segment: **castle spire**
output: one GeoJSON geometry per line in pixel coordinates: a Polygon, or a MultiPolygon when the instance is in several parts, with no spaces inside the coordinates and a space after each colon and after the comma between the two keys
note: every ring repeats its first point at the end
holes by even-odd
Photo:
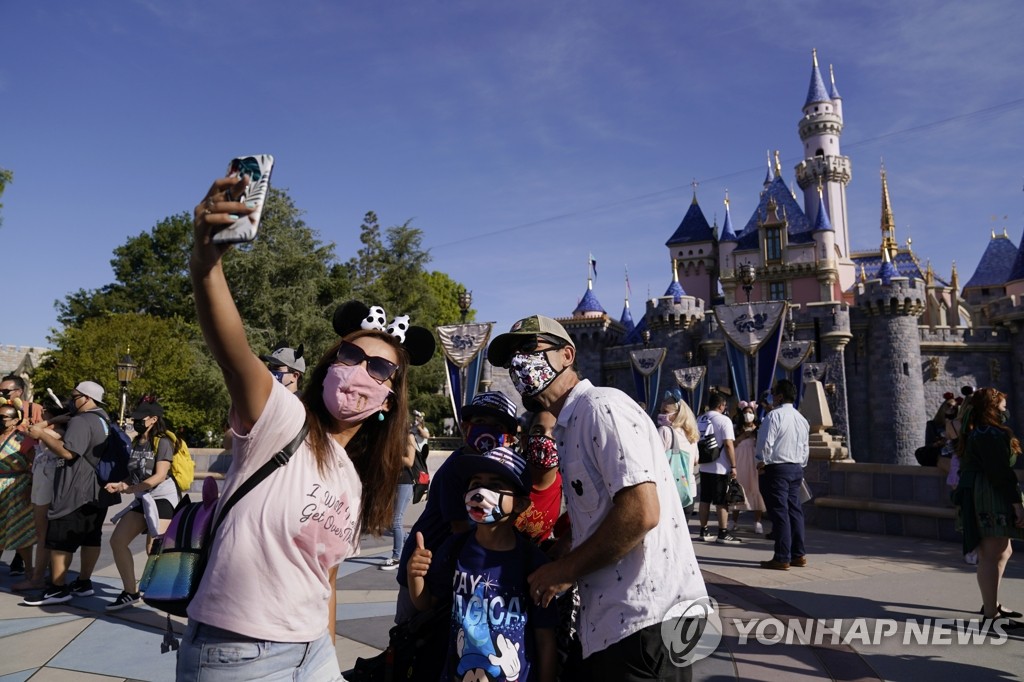
{"type": "Polygon", "coordinates": [[[817,57],[816,48],[812,49],[812,73],[806,101],[804,107],[805,109],[812,106],[816,103],[828,102],[830,99],[827,93],[820,71],[817,57]]]}
{"type": "Polygon", "coordinates": [[[882,241],[881,248],[893,257],[898,251],[898,246],[895,234],[895,222],[890,200],[889,192],[887,182],[887,176],[883,160],[881,168],[882,192],[881,223],[882,241]]]}
{"type": "Polygon", "coordinates": [[[951,286],[955,292],[959,292],[959,283],[958,274],[956,266],[956,260],[952,261],[951,286]]]}
{"type": "Polygon", "coordinates": [[[830,96],[832,100],[841,99],[841,97],[836,87],[834,72],[832,64],[829,64],[829,69],[831,85],[830,96]]]}
{"type": "Polygon", "coordinates": [[[822,194],[822,187],[819,180],[818,189],[818,195],[819,199],[818,206],[818,210],[814,227],[813,232],[826,231],[833,231],[833,227],[832,227],[822,194]]]}
{"type": "Polygon", "coordinates": [[[727,189],[724,201],[725,209],[725,217],[721,236],[718,242],[728,242],[737,241],[737,236],[732,225],[730,209],[730,201],[728,195],[728,191],[727,189]]]}
{"type": "Polygon", "coordinates": [[[780,158],[780,150],[775,150],[774,155],[774,169],[775,177],[781,177],[782,172],[780,158]]]}
{"type": "Polygon", "coordinates": [[[765,188],[770,185],[773,179],[772,171],[771,154],[771,150],[766,150],[767,167],[765,179],[763,184],[765,188]]]}

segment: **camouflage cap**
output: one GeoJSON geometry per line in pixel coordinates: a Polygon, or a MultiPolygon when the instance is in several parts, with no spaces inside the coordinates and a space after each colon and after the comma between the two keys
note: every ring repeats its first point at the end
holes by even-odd
{"type": "Polygon", "coordinates": [[[540,315],[535,315],[520,320],[514,323],[508,332],[497,336],[491,343],[488,350],[488,360],[495,366],[504,367],[510,362],[512,354],[523,341],[538,336],[544,336],[556,343],[576,347],[568,333],[562,325],[554,319],[540,315]]]}

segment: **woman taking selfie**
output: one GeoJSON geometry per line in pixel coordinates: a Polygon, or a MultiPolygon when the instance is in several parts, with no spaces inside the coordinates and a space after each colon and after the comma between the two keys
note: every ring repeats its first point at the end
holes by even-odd
{"type": "MultiPolygon", "coordinates": [[[[975,392],[970,399],[970,405],[962,420],[963,434],[957,444],[960,461],[960,481],[954,496],[963,526],[964,553],[978,549],[977,578],[983,601],[983,615],[986,620],[1009,617],[1010,613],[998,601],[998,589],[1007,563],[1012,553],[1010,538],[1024,539],[1024,509],[1021,491],[1013,467],[1021,450],[1020,442],[1006,425],[1006,395],[992,388],[984,388],[975,392]]],[[[1020,630],[1024,625],[1016,620],[1002,623],[1005,630],[1020,630]]]]}
{"type": "Polygon", "coordinates": [[[318,362],[300,399],[281,386],[250,348],[221,264],[227,246],[213,243],[212,234],[255,210],[230,198],[242,196],[246,181],[228,177],[217,180],[194,212],[195,241],[190,262],[198,319],[208,347],[221,368],[232,403],[233,459],[222,490],[221,504],[251,475],[293,441],[300,441],[291,459],[241,499],[225,517],[213,539],[209,561],[201,585],[188,610],[189,621],[177,662],[178,680],[239,680],[262,679],[341,680],[334,644],[337,565],[355,551],[360,532],[378,533],[392,521],[393,493],[408,441],[407,368],[428,361],[435,344],[430,331],[395,321],[394,328],[383,325],[383,312],[352,301],[335,311],[334,327],[340,338],[318,362]],[[309,435],[297,439],[305,427],[309,435]]]}

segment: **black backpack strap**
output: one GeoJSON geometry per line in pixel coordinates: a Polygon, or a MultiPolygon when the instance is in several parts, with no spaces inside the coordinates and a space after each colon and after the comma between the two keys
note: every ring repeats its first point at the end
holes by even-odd
{"type": "Polygon", "coordinates": [[[297,436],[281,450],[272,457],[240,486],[225,503],[215,523],[211,529],[210,538],[215,537],[216,532],[226,516],[228,511],[243,497],[275,471],[288,463],[297,448],[306,438],[309,428],[308,423],[304,422],[297,436]]]}

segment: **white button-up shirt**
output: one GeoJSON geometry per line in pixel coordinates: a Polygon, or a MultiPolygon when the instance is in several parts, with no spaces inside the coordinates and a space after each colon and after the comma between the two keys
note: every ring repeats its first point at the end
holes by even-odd
{"type": "Polygon", "coordinates": [[[579,629],[584,657],[601,650],[643,628],[661,622],[672,605],[708,596],[697,564],[684,515],[663,444],[649,416],[632,399],[617,389],[593,386],[587,379],[573,387],[560,413],[554,435],[558,447],[563,486],[571,522],[574,548],[594,534],[612,509],[614,495],[625,488],[648,482],[656,483],[661,519],[639,544],[618,561],[579,578],[581,608],[579,629]]]}
{"type": "Polygon", "coordinates": [[[809,423],[794,407],[792,403],[784,403],[767,414],[759,429],[755,451],[757,460],[767,464],[794,463],[806,466],[809,459],[809,423]]]}

